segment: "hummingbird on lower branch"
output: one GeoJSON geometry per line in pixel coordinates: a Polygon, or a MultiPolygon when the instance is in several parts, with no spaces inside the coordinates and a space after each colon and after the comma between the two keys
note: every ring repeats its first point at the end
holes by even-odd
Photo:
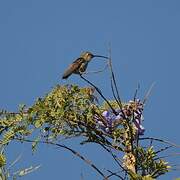
{"type": "Polygon", "coordinates": [[[99,55],[94,55],[90,52],[83,52],[80,56],[79,58],[78,58],[71,64],[69,66],[65,71],[62,77],[62,79],[67,79],[70,75],[74,73],[75,74],[82,74],[86,71],[88,64],[92,59],[92,58],[97,57],[105,58],[108,59],[108,57],[99,55]]]}

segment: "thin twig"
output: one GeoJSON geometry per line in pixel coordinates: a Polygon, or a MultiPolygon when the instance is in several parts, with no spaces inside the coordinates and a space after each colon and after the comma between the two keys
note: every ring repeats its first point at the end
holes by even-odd
{"type": "Polygon", "coordinates": [[[112,151],[107,148],[106,147],[102,145],[102,146],[106,151],[110,153],[110,154],[113,158],[115,161],[119,166],[120,167],[124,170],[122,171],[125,171],[125,168],[121,165],[122,161],[120,164],[119,160],[120,160],[116,155],[112,153],[112,151]]]}
{"type": "Polygon", "coordinates": [[[140,88],[140,84],[138,82],[134,95],[134,99],[133,97],[135,103],[137,96],[137,94],[140,88]]]}
{"type": "Polygon", "coordinates": [[[150,143],[149,146],[150,148],[153,144],[153,139],[150,139],[150,143]]]}
{"type": "Polygon", "coordinates": [[[121,110],[122,108],[122,104],[121,100],[117,86],[114,73],[112,66],[111,53],[111,47],[109,47],[109,65],[111,74],[112,80],[114,84],[117,96],[118,102],[119,100],[120,108],[121,110]]]}
{"type": "Polygon", "coordinates": [[[108,65],[108,63],[104,66],[105,67],[100,70],[96,71],[90,71],[81,73],[82,75],[87,74],[96,73],[100,73],[107,69],[108,65]]]}
{"type": "Polygon", "coordinates": [[[110,153],[110,154],[112,157],[122,170],[128,173],[128,171],[120,164],[124,162],[119,163],[121,162],[118,161],[120,160],[116,155],[112,153],[112,151],[103,145],[104,144],[99,143],[101,146],[102,147],[109,153],[110,153]]]}
{"type": "Polygon", "coordinates": [[[112,173],[105,178],[109,178],[113,176],[119,177],[121,180],[123,180],[125,179],[116,173],[119,173],[121,171],[115,172],[113,172],[109,170],[106,170],[110,173],[112,173]]]}
{"type": "MultiPolygon", "coordinates": [[[[61,144],[51,142],[43,141],[39,141],[39,143],[44,144],[48,144],[52,145],[65,149],[69,151],[73,154],[78,157],[85,162],[90,166],[104,178],[106,178],[106,176],[101,172],[103,171],[101,171],[89,160],[84,157],[79,153],[71,148],[68,147],[68,146],[61,144]]],[[[36,141],[32,140],[26,139],[17,138],[13,138],[18,141],[22,141],[32,143],[36,141]]]]}
{"type": "Polygon", "coordinates": [[[109,102],[104,96],[101,92],[98,87],[97,87],[91,82],[85,78],[80,74],[80,77],[89,84],[94,87],[99,94],[105,101],[109,106],[114,114],[117,115],[118,115],[118,114],[109,102]]]}
{"type": "Polygon", "coordinates": [[[169,141],[164,140],[156,138],[150,137],[146,137],[144,138],[139,138],[139,140],[152,140],[161,142],[167,144],[171,145],[175,147],[180,148],[180,145],[178,145],[169,141]]]}
{"type": "Polygon", "coordinates": [[[113,85],[113,81],[111,77],[111,87],[114,99],[115,99],[117,103],[121,110],[122,106],[116,96],[113,85]]]}
{"type": "Polygon", "coordinates": [[[166,147],[165,147],[155,152],[157,154],[162,152],[174,146],[171,145],[166,147]]]}
{"type": "Polygon", "coordinates": [[[163,156],[161,156],[153,159],[155,160],[162,159],[175,156],[175,157],[180,156],[180,153],[174,153],[170,154],[167,155],[163,156]]]}
{"type": "Polygon", "coordinates": [[[131,174],[129,173],[127,169],[126,169],[121,165],[122,161],[114,154],[113,154],[112,150],[107,148],[102,144],[98,143],[108,152],[108,154],[109,152],[112,157],[122,170],[123,171],[129,175],[133,178],[131,174]],[[121,164],[119,161],[120,160],[121,162],[121,164]]]}
{"type": "Polygon", "coordinates": [[[111,82],[111,88],[113,95],[114,98],[118,105],[121,110],[122,108],[122,106],[118,98],[117,96],[116,98],[116,94],[118,93],[115,93],[114,86],[114,82],[112,76],[112,72],[113,70],[111,64],[111,53],[109,49],[109,55],[108,64],[111,74],[110,80],[111,82]]]}
{"type": "Polygon", "coordinates": [[[172,153],[164,156],[162,156],[155,158],[154,159],[154,160],[161,159],[162,159],[175,156],[176,158],[176,156],[180,156],[180,153],[172,153]]]}
{"type": "Polygon", "coordinates": [[[144,106],[146,102],[150,95],[155,84],[155,82],[153,82],[147,92],[142,102],[143,102],[144,106]]]}
{"type": "Polygon", "coordinates": [[[128,173],[126,172],[125,171],[124,180],[128,177],[128,173]]]}
{"type": "Polygon", "coordinates": [[[172,165],[174,164],[171,165],[170,163],[171,169],[175,171],[180,171],[180,165],[178,164],[176,164],[172,165]],[[173,167],[178,167],[176,168],[172,168],[173,167]]]}
{"type": "Polygon", "coordinates": [[[14,166],[20,159],[21,159],[22,155],[21,153],[9,166],[7,169],[8,170],[14,166]]]}

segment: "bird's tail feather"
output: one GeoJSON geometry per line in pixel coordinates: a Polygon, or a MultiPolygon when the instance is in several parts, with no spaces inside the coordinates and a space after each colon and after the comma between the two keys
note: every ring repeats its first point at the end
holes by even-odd
{"type": "Polygon", "coordinates": [[[62,79],[67,79],[72,73],[72,71],[71,73],[68,69],[67,71],[65,71],[62,77],[62,79]]]}

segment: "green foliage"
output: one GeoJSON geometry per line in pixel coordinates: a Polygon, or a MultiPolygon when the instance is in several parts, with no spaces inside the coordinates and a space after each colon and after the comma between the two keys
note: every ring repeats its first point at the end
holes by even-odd
{"type": "Polygon", "coordinates": [[[9,143],[14,136],[15,133],[14,133],[13,129],[9,129],[9,131],[8,131],[3,134],[3,138],[2,145],[5,145],[9,143]]]}
{"type": "MultiPolygon", "coordinates": [[[[24,105],[20,105],[18,113],[13,113],[1,110],[0,115],[0,122],[1,144],[2,146],[6,146],[13,140],[19,140],[23,142],[27,136],[33,138],[32,143],[32,150],[35,151],[39,142],[57,142],[62,137],[74,137],[79,136],[83,137],[81,144],[90,143],[96,143],[110,150],[109,152],[120,151],[123,153],[122,160],[124,169],[128,172],[130,179],[151,180],[171,170],[166,161],[159,159],[152,146],[147,148],[144,148],[137,143],[138,135],[138,130],[134,124],[134,112],[138,111],[141,105],[143,111],[143,104],[141,104],[137,101],[130,101],[126,103],[122,103],[122,110],[123,117],[116,118],[110,125],[105,116],[101,115],[104,111],[109,111],[109,107],[107,103],[100,105],[97,103],[97,99],[94,94],[94,88],[86,87],[81,88],[76,85],[68,85],[62,86],[58,85],[43,98],[38,98],[31,107],[27,107],[24,105]]],[[[2,153],[0,156],[0,167],[3,167],[6,163],[6,158],[2,153]]],[[[31,167],[18,172],[20,176],[30,172],[35,169],[31,167]]],[[[120,107],[116,101],[109,101],[113,108],[116,109],[120,107]]]]}
{"type": "Polygon", "coordinates": [[[93,103],[95,97],[93,95],[92,88],[80,88],[74,84],[69,86],[59,86],[55,87],[52,91],[43,98],[38,98],[33,106],[26,108],[25,106],[21,106],[18,113],[9,113],[5,111],[1,112],[0,120],[1,134],[3,134],[2,144],[7,144],[15,137],[22,137],[31,135],[33,131],[37,130],[44,135],[47,133],[49,134],[49,138],[54,138],[60,135],[68,136],[73,134],[77,131],[79,134],[84,129],[78,124],[82,122],[84,123],[91,124],[95,123],[92,120],[93,112],[96,107],[93,103]]]}
{"type": "Polygon", "coordinates": [[[170,170],[170,166],[168,166],[168,163],[163,160],[158,158],[157,155],[152,146],[146,149],[141,147],[136,148],[137,160],[136,166],[137,164],[137,168],[141,173],[141,174],[145,175],[149,175],[153,178],[156,178],[161,175],[164,174],[170,170]]]}
{"type": "Polygon", "coordinates": [[[4,154],[0,154],[0,167],[1,169],[4,165],[5,167],[6,162],[6,158],[4,154]]]}

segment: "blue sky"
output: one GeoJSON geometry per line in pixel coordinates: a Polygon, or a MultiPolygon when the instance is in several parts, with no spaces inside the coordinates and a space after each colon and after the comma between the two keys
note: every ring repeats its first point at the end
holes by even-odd
{"type": "MultiPolygon", "coordinates": [[[[88,50],[98,54],[107,55],[108,44],[111,43],[113,65],[121,95],[121,98],[125,101],[131,99],[138,82],[142,86],[139,93],[141,98],[152,82],[156,82],[154,89],[146,107],[144,115],[145,119],[144,124],[147,136],[159,137],[180,144],[179,121],[180,84],[179,79],[180,75],[179,71],[180,65],[180,1],[176,0],[172,1],[164,0],[157,1],[153,0],[144,1],[140,0],[135,1],[131,0],[106,1],[102,0],[78,0],[74,1],[66,0],[54,0],[50,1],[44,0],[11,0],[7,1],[0,1],[0,80],[1,84],[0,103],[0,107],[6,109],[16,111],[19,103],[30,105],[34,102],[36,98],[44,95],[48,92],[57,84],[62,84],[67,82],[60,79],[65,68],[84,50],[88,50]]],[[[11,159],[15,158],[18,154],[23,152],[24,165],[30,165],[31,163],[43,165],[41,169],[33,174],[26,177],[25,179],[79,179],[82,172],[85,179],[98,179],[95,174],[84,163],[67,152],[48,147],[41,147],[37,153],[32,156],[30,152],[26,157],[27,144],[19,148],[14,145],[9,152],[11,159]]],[[[98,165],[103,168],[108,159],[105,155],[103,156],[96,146],[78,147],[75,139],[71,144],[77,149],[83,152],[87,152],[91,158],[97,161],[98,165]]],[[[89,79],[99,85],[104,93],[108,98],[112,97],[108,74],[106,73],[92,75],[89,79]]],[[[76,83],[82,86],[86,85],[78,76],[74,76],[68,79],[68,83],[76,83]]],[[[93,60],[88,68],[90,70],[96,70],[100,68],[102,64],[93,60]]],[[[179,171],[175,171],[167,176],[159,179],[171,179],[180,175],[179,171]]],[[[176,164],[180,164],[179,156],[176,160],[176,164]]]]}

